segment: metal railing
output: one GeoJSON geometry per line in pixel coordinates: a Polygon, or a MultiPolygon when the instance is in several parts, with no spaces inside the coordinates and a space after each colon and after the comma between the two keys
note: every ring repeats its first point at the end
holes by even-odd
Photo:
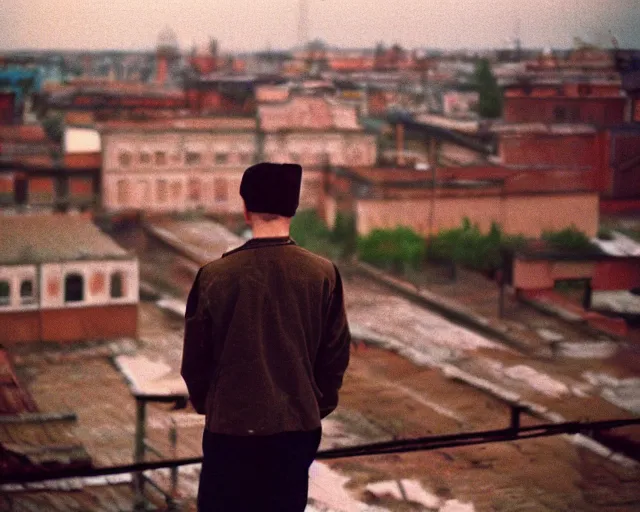
{"type": "MultiPolygon", "coordinates": [[[[145,452],[150,451],[158,456],[162,456],[160,451],[153,448],[146,440],[146,406],[148,402],[172,403],[178,406],[183,402],[185,396],[139,395],[136,398],[138,410],[134,460],[133,464],[99,468],[63,469],[56,471],[55,475],[46,472],[23,475],[0,475],[0,486],[10,484],[28,484],[74,478],[86,478],[130,473],[134,475],[135,503],[137,510],[145,510],[148,504],[144,494],[144,483],[149,484],[164,496],[169,510],[177,505],[178,470],[182,466],[202,463],[202,457],[176,458],[177,429],[174,421],[169,433],[174,458],[149,462],[144,460],[145,452]],[[144,475],[144,472],[169,468],[171,476],[171,488],[168,492],[152,480],[144,475]]],[[[596,421],[581,421],[521,426],[522,406],[511,406],[510,425],[502,429],[432,436],[359,445],[319,451],[315,460],[325,460],[354,457],[415,452],[502,442],[517,441],[568,434],[580,434],[591,435],[596,432],[635,425],[640,425],[640,418],[596,421]]]]}

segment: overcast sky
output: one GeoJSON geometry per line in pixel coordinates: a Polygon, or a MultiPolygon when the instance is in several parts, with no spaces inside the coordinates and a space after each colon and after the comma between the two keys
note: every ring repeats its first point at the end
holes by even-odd
{"type": "MultiPolygon", "coordinates": [[[[640,0],[306,0],[308,4],[308,33],[310,38],[321,38],[331,45],[346,47],[372,47],[378,40],[389,44],[397,42],[407,47],[466,48],[494,47],[502,45],[515,34],[519,16],[521,37],[525,46],[546,47],[569,47],[575,35],[600,44],[610,45],[611,32],[623,47],[640,48],[640,0]]],[[[298,42],[299,0],[3,0],[0,10],[0,49],[148,49],[154,47],[160,31],[169,25],[174,31],[183,50],[206,42],[209,37],[216,37],[223,52],[272,48],[290,48],[298,42]]]]}

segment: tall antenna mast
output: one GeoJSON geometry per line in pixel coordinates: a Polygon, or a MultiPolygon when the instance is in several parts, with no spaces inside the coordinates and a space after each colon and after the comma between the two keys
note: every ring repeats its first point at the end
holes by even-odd
{"type": "Polygon", "coordinates": [[[298,32],[298,44],[303,48],[308,41],[308,0],[299,0],[299,9],[298,32]]]}

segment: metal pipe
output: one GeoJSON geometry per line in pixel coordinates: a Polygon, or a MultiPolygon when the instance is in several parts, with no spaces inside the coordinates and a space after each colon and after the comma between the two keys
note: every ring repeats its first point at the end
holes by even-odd
{"type": "MultiPolygon", "coordinates": [[[[521,427],[515,432],[511,428],[471,433],[452,434],[370,444],[322,451],[317,454],[316,459],[321,460],[362,456],[432,450],[437,449],[508,441],[523,440],[534,438],[606,430],[640,424],[640,417],[631,419],[609,420],[590,422],[570,422],[521,427]]],[[[174,468],[186,465],[202,463],[202,456],[180,459],[168,460],[102,468],[68,469],[58,470],[54,476],[49,472],[26,475],[7,475],[0,478],[0,485],[29,483],[70,478],[80,478],[129,473],[139,473],[150,470],[165,468],[174,468]]]]}

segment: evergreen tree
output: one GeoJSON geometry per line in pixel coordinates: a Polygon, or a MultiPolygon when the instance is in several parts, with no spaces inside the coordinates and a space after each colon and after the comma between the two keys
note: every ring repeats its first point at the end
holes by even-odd
{"type": "Polygon", "coordinates": [[[502,92],[495,77],[492,72],[490,62],[486,59],[481,59],[476,66],[474,80],[476,89],[479,93],[478,114],[484,118],[497,118],[501,116],[502,112],[502,92]]]}

